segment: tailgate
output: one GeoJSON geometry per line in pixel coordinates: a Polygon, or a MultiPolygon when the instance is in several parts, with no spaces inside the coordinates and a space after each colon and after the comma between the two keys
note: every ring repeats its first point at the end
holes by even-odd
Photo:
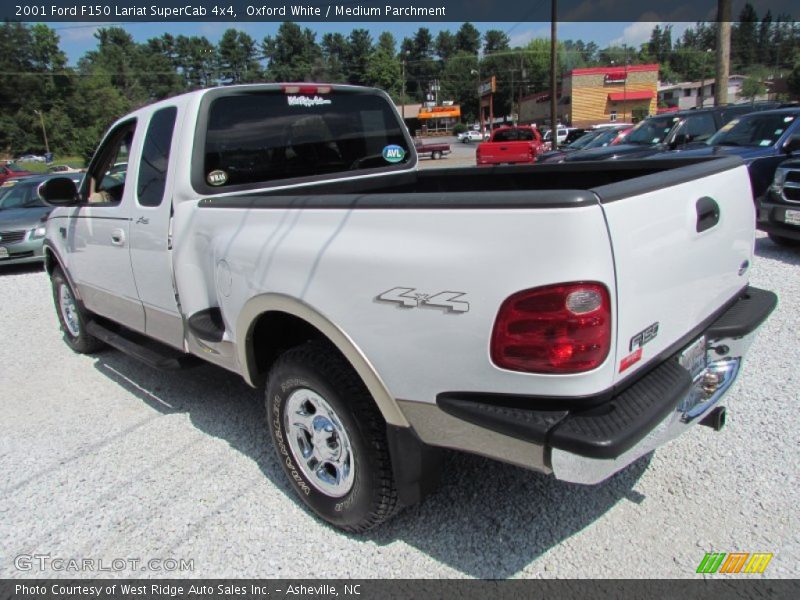
{"type": "Polygon", "coordinates": [[[746,168],[741,165],[722,170],[711,162],[650,175],[619,184],[604,186],[595,190],[601,198],[613,248],[617,281],[617,353],[615,365],[615,382],[629,376],[702,324],[747,284],[753,250],[755,212],[746,168]],[[641,359],[621,371],[621,361],[635,358],[637,347],[641,347],[641,359]]]}
{"type": "Polygon", "coordinates": [[[496,142],[486,143],[481,146],[481,158],[495,163],[514,162],[531,162],[533,159],[531,151],[531,143],[526,141],[516,141],[512,142],[496,142]]]}

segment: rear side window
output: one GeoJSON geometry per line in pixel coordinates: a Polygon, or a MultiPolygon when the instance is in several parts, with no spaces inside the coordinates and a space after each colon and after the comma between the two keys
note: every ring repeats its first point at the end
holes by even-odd
{"type": "Polygon", "coordinates": [[[301,181],[328,175],[400,168],[409,163],[411,156],[401,124],[388,102],[381,96],[357,93],[306,93],[288,94],[281,91],[257,91],[224,96],[212,99],[208,112],[202,176],[204,185],[219,188],[241,185],[267,184],[283,180],[301,181]]]}
{"type": "Polygon", "coordinates": [[[137,193],[139,204],[143,206],[152,207],[159,206],[163,200],[172,139],[177,113],[177,107],[167,107],[154,113],[149,124],[144,142],[137,186],[137,193]]]}

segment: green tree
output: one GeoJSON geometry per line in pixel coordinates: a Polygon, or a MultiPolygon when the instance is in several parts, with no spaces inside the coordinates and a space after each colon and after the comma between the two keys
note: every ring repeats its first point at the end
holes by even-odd
{"type": "Polygon", "coordinates": [[[787,85],[791,99],[800,99],[800,59],[795,64],[793,69],[787,78],[787,85]]]}
{"type": "Polygon", "coordinates": [[[740,69],[744,68],[748,68],[755,65],[758,54],[758,18],[755,10],[751,4],[747,2],[740,12],[738,22],[733,25],[731,31],[731,62],[740,69]]]}
{"type": "Polygon", "coordinates": [[[233,29],[227,29],[223,34],[217,46],[217,55],[219,78],[226,83],[247,83],[261,80],[263,76],[258,59],[258,48],[255,40],[246,33],[233,29]]]}
{"type": "Polygon", "coordinates": [[[464,22],[455,35],[455,46],[457,51],[477,55],[480,49],[481,43],[481,36],[479,31],[470,22],[464,22]]]}
{"type": "Polygon", "coordinates": [[[217,50],[205,36],[186,36],[180,35],[174,40],[173,61],[179,74],[182,78],[184,87],[190,90],[204,88],[214,84],[216,80],[215,71],[217,62],[217,50]]]}
{"type": "Polygon", "coordinates": [[[362,85],[366,83],[369,58],[372,51],[372,39],[367,29],[354,29],[349,36],[346,70],[349,83],[357,85],[362,85]]]}
{"type": "Polygon", "coordinates": [[[449,30],[442,30],[437,35],[434,46],[435,46],[435,52],[441,61],[448,61],[456,52],[456,38],[449,30]]]}
{"type": "Polygon", "coordinates": [[[510,50],[510,38],[506,33],[500,30],[487,30],[484,35],[484,42],[483,51],[484,55],[487,55],[499,52],[510,50]]]}
{"type": "Polygon", "coordinates": [[[393,50],[394,44],[393,37],[390,45],[388,39],[384,38],[376,47],[373,53],[369,56],[366,74],[367,84],[382,89],[391,95],[396,101],[401,100],[401,65],[393,50]]]}
{"type": "Polygon", "coordinates": [[[323,36],[321,45],[322,55],[327,72],[324,80],[332,82],[343,82],[347,81],[347,77],[345,73],[345,63],[347,62],[349,54],[349,47],[348,40],[340,33],[327,33],[323,36]]]}
{"type": "Polygon", "coordinates": [[[765,93],[765,86],[762,80],[756,77],[747,77],[742,83],[740,94],[742,97],[746,98],[752,102],[759,96],[765,93]]]}
{"type": "Polygon", "coordinates": [[[267,76],[274,81],[312,81],[317,74],[324,73],[324,64],[321,50],[315,39],[315,34],[308,28],[302,29],[294,22],[283,22],[274,37],[270,36],[265,37],[262,46],[264,56],[268,59],[267,76]]]}

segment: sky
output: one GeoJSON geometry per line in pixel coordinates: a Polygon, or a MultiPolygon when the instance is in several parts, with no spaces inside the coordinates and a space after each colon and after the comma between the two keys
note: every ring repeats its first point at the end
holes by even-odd
{"type": "MultiPolygon", "coordinates": [[[[274,35],[280,24],[276,22],[243,22],[231,23],[219,22],[181,23],[130,22],[126,23],[83,23],[70,22],[49,24],[60,35],[62,49],[66,52],[70,63],[74,65],[83,54],[96,46],[95,31],[100,27],[112,25],[125,27],[138,43],[153,37],[158,37],[167,32],[176,35],[204,35],[213,43],[217,42],[225,30],[232,27],[246,32],[260,42],[267,35],[274,35]]],[[[613,44],[626,44],[637,47],[648,40],[656,22],[567,22],[558,24],[558,39],[580,39],[587,43],[593,41],[601,48],[613,44]]],[[[308,27],[317,33],[317,41],[324,33],[337,32],[348,34],[353,28],[368,28],[375,40],[382,31],[391,30],[399,42],[404,37],[410,37],[420,27],[420,23],[399,22],[389,23],[301,23],[301,27],[308,27]]],[[[510,35],[512,46],[521,46],[535,38],[550,38],[550,22],[496,23],[479,22],[474,24],[481,33],[489,29],[500,29],[510,35]]],[[[462,25],[458,23],[424,23],[435,37],[439,30],[448,29],[453,33],[462,25]]],[[[691,23],[673,23],[673,40],[680,36],[691,23]]]]}

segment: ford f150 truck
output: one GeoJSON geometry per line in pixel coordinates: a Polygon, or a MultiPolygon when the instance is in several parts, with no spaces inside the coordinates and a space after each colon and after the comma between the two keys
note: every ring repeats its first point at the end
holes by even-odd
{"type": "Polygon", "coordinates": [[[388,96],[379,90],[337,85],[269,84],[197,91],[145,107],[117,121],[102,141],[80,186],[59,177],[44,184],[39,194],[55,208],[46,224],[46,264],[65,341],[75,352],[91,353],[108,344],[160,368],[181,368],[197,357],[232,371],[265,390],[266,421],[281,464],[298,495],[314,512],[339,528],[359,533],[384,521],[401,507],[418,502],[435,484],[441,448],[473,452],[583,484],[598,483],[698,422],[720,428],[726,413],[719,403],[738,375],[751,337],[776,304],[775,294],[747,286],[754,245],[754,211],[745,168],[738,158],[484,168],[419,171],[413,142],[388,96]],[[117,163],[128,164],[122,174],[108,175],[117,163]]]}

